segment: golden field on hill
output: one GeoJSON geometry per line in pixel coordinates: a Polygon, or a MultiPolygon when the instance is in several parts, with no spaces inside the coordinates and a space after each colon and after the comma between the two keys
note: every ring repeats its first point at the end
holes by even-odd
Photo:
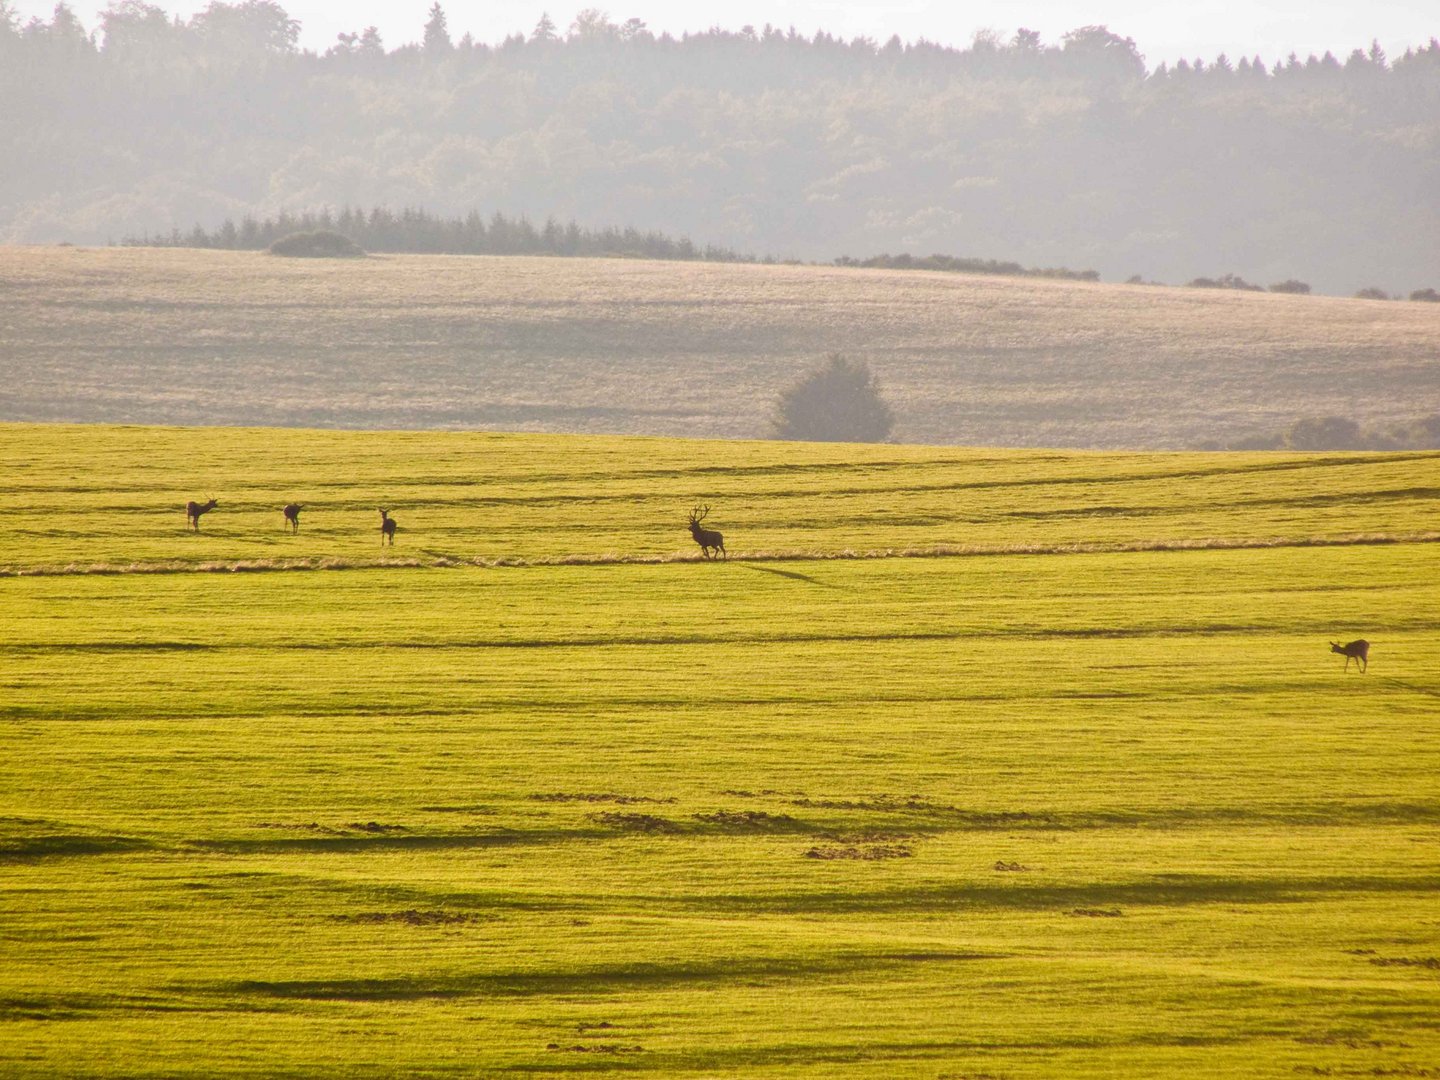
{"type": "Polygon", "coordinates": [[[199,424],[476,428],[726,437],[763,437],[779,391],[831,350],[868,360],[896,411],[899,441],[1028,446],[1178,448],[1282,429],[1300,417],[1336,414],[1379,426],[1440,411],[1440,305],[830,267],[725,265],[540,258],[381,256],[356,261],[286,260],[261,254],[152,249],[11,248],[0,248],[0,419],[199,424]]]}

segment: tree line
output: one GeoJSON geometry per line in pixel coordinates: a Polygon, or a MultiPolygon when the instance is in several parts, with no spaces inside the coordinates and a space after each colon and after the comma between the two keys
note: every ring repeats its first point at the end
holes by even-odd
{"type": "MultiPolygon", "coordinates": [[[[341,252],[324,241],[331,232],[357,246],[358,252],[476,255],[539,255],[593,257],[631,257],[676,261],[777,263],[773,255],[757,256],[714,245],[698,246],[686,238],[673,238],[657,230],[641,231],[632,227],[583,228],[573,220],[563,225],[551,216],[539,228],[526,217],[511,218],[497,211],[487,218],[475,209],[463,216],[443,217],[415,207],[396,212],[380,206],[368,210],[346,207],[335,213],[327,208],[258,219],[248,215],[208,230],[198,223],[185,232],[177,228],[162,236],[144,234],[122,238],[121,245],[233,250],[273,250],[293,239],[297,250],[306,249],[305,237],[320,239],[319,254],[341,252]]],[[[1015,262],[940,255],[917,257],[905,253],[857,259],[841,255],[833,265],[869,268],[930,270],[959,273],[1041,277],[1092,281],[1099,280],[1098,272],[1056,268],[1027,268],[1015,262]]]]}
{"type": "Polygon", "coordinates": [[[1103,26],[1082,26],[1049,43],[1025,28],[1008,37],[982,32],[965,48],[748,26],[671,37],[588,8],[564,28],[547,18],[496,43],[454,36],[438,3],[414,44],[387,44],[373,27],[355,27],[322,53],[299,48],[299,23],[274,0],[215,1],[187,19],[140,0],[117,0],[89,27],[62,3],[49,19],[19,20],[10,0],[0,0],[0,124],[9,167],[0,174],[0,240],[101,242],[252,215],[261,220],[320,206],[423,206],[444,218],[495,207],[509,220],[606,221],[696,238],[697,246],[826,262],[845,252],[968,252],[1037,267],[1091,266],[1108,278],[1184,282],[1223,270],[1252,281],[1304,280],[1323,292],[1350,294],[1364,286],[1395,293],[1436,284],[1440,231],[1433,146],[1440,140],[1440,41],[1391,57],[1369,43],[1341,55],[1201,58],[1149,67],[1138,43],[1103,26]]]}
{"type": "Polygon", "coordinates": [[[663,260],[729,262],[762,260],[714,245],[698,246],[686,238],[676,239],[656,230],[642,231],[632,227],[583,228],[572,220],[563,225],[551,216],[539,228],[526,217],[509,217],[497,211],[487,219],[476,209],[463,216],[444,217],[413,207],[396,212],[380,206],[368,210],[346,207],[335,213],[328,209],[287,212],[264,218],[245,215],[238,222],[228,219],[210,231],[197,224],[187,231],[173,229],[165,235],[125,237],[122,245],[237,250],[263,250],[295,234],[337,232],[368,252],[482,255],[629,256],[663,260]]]}

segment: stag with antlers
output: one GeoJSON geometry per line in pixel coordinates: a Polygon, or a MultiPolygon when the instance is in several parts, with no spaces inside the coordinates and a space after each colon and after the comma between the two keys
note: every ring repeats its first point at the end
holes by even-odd
{"type": "Polygon", "coordinates": [[[217,500],[212,497],[205,503],[200,503],[192,500],[186,503],[187,526],[192,527],[195,531],[199,532],[199,520],[202,515],[216,508],[218,504],[217,500]]]}
{"type": "Polygon", "coordinates": [[[693,508],[689,516],[688,527],[693,539],[701,547],[704,558],[713,558],[717,555],[723,555],[728,561],[728,554],[724,546],[723,536],[719,531],[701,528],[701,523],[709,513],[710,508],[706,506],[693,508]]]}
{"type": "Polygon", "coordinates": [[[396,521],[389,517],[390,510],[386,508],[380,508],[381,522],[380,528],[381,534],[381,545],[384,546],[388,542],[393,547],[396,528],[396,521]]]}
{"type": "Polygon", "coordinates": [[[293,533],[298,533],[299,525],[299,513],[305,504],[300,504],[290,503],[282,508],[282,513],[287,524],[291,529],[293,533]]]}

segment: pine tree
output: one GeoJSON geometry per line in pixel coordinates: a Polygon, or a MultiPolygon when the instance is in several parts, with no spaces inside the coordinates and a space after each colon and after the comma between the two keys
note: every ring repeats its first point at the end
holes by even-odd
{"type": "Polygon", "coordinates": [[[423,47],[427,55],[435,56],[448,54],[454,49],[448,31],[446,17],[440,4],[437,0],[431,7],[424,31],[423,47]]]}

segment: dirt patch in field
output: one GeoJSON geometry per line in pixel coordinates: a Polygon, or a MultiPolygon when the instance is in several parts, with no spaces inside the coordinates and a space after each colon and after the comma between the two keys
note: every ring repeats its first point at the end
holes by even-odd
{"type": "Polygon", "coordinates": [[[914,839],[916,834],[912,832],[880,829],[869,829],[843,832],[829,831],[821,834],[821,838],[837,844],[846,845],[881,844],[914,839]]]}
{"type": "Polygon", "coordinates": [[[374,834],[383,834],[409,831],[408,826],[381,823],[374,821],[367,822],[353,822],[344,824],[342,828],[346,830],[357,831],[374,834]]]}
{"type": "Polygon", "coordinates": [[[935,804],[929,797],[920,795],[899,796],[883,794],[856,798],[799,798],[791,800],[791,805],[808,808],[886,812],[917,811],[930,812],[943,811],[954,812],[958,808],[935,804]]]}
{"type": "Polygon", "coordinates": [[[802,791],[784,791],[773,789],[763,789],[756,791],[745,789],[723,789],[720,794],[726,796],[744,798],[777,797],[802,798],[807,794],[802,791]]]}
{"type": "Polygon", "coordinates": [[[1063,914],[1073,917],[1102,918],[1118,918],[1123,916],[1123,912],[1117,908],[1109,909],[1087,908],[1074,908],[1063,914]]]}
{"type": "Polygon", "coordinates": [[[913,851],[908,845],[879,845],[853,846],[816,846],[804,851],[804,858],[819,860],[848,860],[875,861],[899,858],[908,858],[913,856],[913,851]]]}
{"type": "Polygon", "coordinates": [[[651,834],[674,834],[681,831],[680,826],[675,822],[665,818],[647,814],[615,811],[603,811],[588,815],[591,820],[606,826],[628,832],[651,834]]]}
{"type": "Polygon", "coordinates": [[[998,872],[1029,872],[1031,868],[1018,862],[998,860],[993,864],[993,869],[998,872]]]}
{"type": "Polygon", "coordinates": [[[1440,971],[1440,958],[1434,957],[1413,958],[1407,957],[1384,957],[1376,956],[1369,959],[1369,963],[1376,966],[1385,967],[1401,967],[1440,971]]]}
{"type": "Polygon", "coordinates": [[[553,793],[537,793],[527,796],[532,801],[551,803],[607,803],[619,805],[648,804],[673,804],[676,800],[672,797],[654,797],[629,795],[614,793],[579,793],[555,792],[553,793]]]}

